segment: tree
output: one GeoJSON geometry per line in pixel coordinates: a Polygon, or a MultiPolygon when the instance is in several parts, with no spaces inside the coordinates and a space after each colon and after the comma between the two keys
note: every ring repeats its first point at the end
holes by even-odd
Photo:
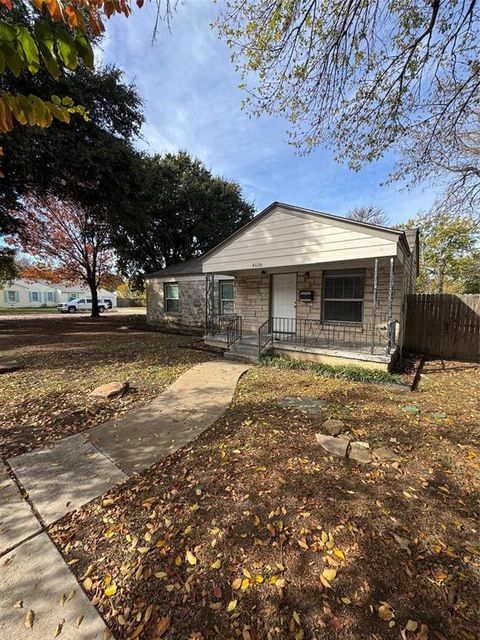
{"type": "Polygon", "coordinates": [[[0,87],[18,87],[24,91],[46,96],[52,93],[68,93],[87,107],[89,112],[88,122],[77,118],[68,125],[54,122],[48,131],[33,127],[19,127],[7,135],[0,135],[0,144],[5,150],[4,166],[5,178],[1,180],[0,199],[0,232],[8,233],[17,208],[21,210],[24,194],[33,192],[39,195],[54,193],[61,198],[72,200],[101,214],[110,208],[119,208],[135,187],[131,182],[138,156],[131,142],[138,135],[143,122],[142,103],[134,86],[123,83],[121,70],[110,66],[96,71],[79,68],[74,73],[63,73],[57,82],[41,71],[34,77],[24,74],[18,79],[4,75],[0,81],[0,87]]]}
{"type": "Polygon", "coordinates": [[[383,226],[388,226],[388,218],[383,209],[374,205],[369,206],[362,206],[351,209],[347,215],[347,217],[353,220],[361,222],[383,226]]]}
{"type": "Polygon", "coordinates": [[[198,160],[182,151],[176,154],[157,155],[152,157],[144,156],[136,168],[139,187],[137,198],[112,212],[109,221],[112,243],[119,257],[119,263],[123,273],[134,279],[137,287],[143,274],[160,269],[171,264],[201,255],[227,237],[253,217],[253,206],[245,201],[239,185],[214,175],[198,160]]]}
{"type": "Polygon", "coordinates": [[[75,284],[85,284],[90,288],[92,299],[92,317],[99,317],[97,291],[103,279],[111,275],[114,267],[114,255],[110,248],[107,227],[84,208],[75,203],[59,200],[51,196],[40,199],[27,195],[21,214],[21,227],[15,241],[23,251],[35,257],[36,266],[30,267],[30,276],[43,277],[47,280],[75,284]]]}
{"type": "MultiPolygon", "coordinates": [[[[394,178],[438,178],[440,165],[444,176],[466,176],[479,187],[478,126],[480,78],[479,1],[431,0],[422,3],[415,0],[352,0],[348,2],[324,2],[320,0],[291,0],[287,2],[272,0],[228,0],[217,25],[219,32],[233,50],[233,59],[242,74],[242,86],[248,90],[246,105],[256,114],[281,114],[289,120],[292,142],[305,152],[323,143],[335,150],[337,159],[347,160],[354,169],[380,157],[392,147],[403,154],[394,178]],[[450,153],[452,147],[457,150],[453,159],[450,153]]],[[[468,196],[468,185],[464,186],[462,198],[468,196]]]]}
{"type": "Polygon", "coordinates": [[[407,229],[418,228],[420,232],[421,250],[420,273],[418,284],[419,291],[427,293],[439,293],[448,292],[455,293],[472,292],[470,288],[475,287],[473,275],[476,271],[478,279],[478,261],[480,254],[479,242],[480,238],[480,230],[477,222],[471,216],[464,216],[460,217],[442,210],[434,210],[429,213],[407,221],[401,228],[407,229]]]}
{"type": "Polygon", "coordinates": [[[0,248],[0,286],[13,280],[17,277],[19,273],[15,261],[15,253],[12,249],[6,248],[0,248]]]}
{"type": "MultiPolygon", "coordinates": [[[[113,2],[106,0],[35,0],[28,4],[21,0],[17,0],[14,7],[12,0],[0,0],[2,11],[0,22],[0,75],[6,69],[18,78],[22,72],[34,75],[42,68],[57,80],[62,66],[72,71],[76,69],[81,59],[88,68],[93,68],[94,56],[90,40],[91,34],[100,35],[104,30],[102,14],[109,18],[115,13],[122,13],[128,17],[132,11],[129,1],[113,2]],[[22,19],[26,14],[31,19],[27,26],[22,19]]],[[[71,113],[79,113],[86,117],[84,105],[76,105],[71,97],[53,95],[46,99],[35,94],[23,94],[17,90],[12,92],[3,90],[0,94],[0,132],[12,131],[15,119],[19,124],[48,128],[56,118],[60,122],[69,123],[71,113]]],[[[143,5],[143,0],[137,0],[137,6],[143,5]]]]}

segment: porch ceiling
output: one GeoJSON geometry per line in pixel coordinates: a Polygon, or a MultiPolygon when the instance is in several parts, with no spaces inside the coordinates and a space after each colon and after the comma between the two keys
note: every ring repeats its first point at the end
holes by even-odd
{"type": "MultiPolygon", "coordinates": [[[[267,266],[254,268],[238,269],[227,271],[225,269],[219,270],[210,270],[210,273],[215,273],[235,276],[236,275],[256,275],[261,272],[270,274],[279,273],[302,273],[306,271],[352,269],[356,268],[361,269],[373,266],[375,258],[362,258],[360,259],[310,263],[269,267],[267,266]]],[[[378,263],[380,267],[389,265],[390,257],[378,257],[378,263]]],[[[402,261],[395,255],[395,263],[398,264],[402,261]]]]}

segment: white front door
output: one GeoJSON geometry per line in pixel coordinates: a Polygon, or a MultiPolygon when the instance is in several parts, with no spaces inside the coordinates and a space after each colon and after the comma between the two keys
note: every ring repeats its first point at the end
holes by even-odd
{"type": "Polygon", "coordinates": [[[296,332],[296,285],[297,273],[287,273],[285,274],[274,274],[272,277],[271,315],[273,319],[273,331],[280,333],[289,333],[291,334],[296,332]]]}

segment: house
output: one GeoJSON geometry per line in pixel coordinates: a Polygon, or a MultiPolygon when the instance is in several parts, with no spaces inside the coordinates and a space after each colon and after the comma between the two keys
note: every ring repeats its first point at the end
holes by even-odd
{"type": "MultiPolygon", "coordinates": [[[[151,324],[166,323],[188,328],[205,328],[206,316],[206,300],[205,289],[206,277],[202,270],[202,263],[200,258],[194,258],[184,262],[173,265],[146,276],[147,312],[147,322],[151,324]]],[[[216,287],[214,293],[216,310],[218,314],[234,314],[234,277],[230,275],[220,275],[216,277],[216,287]]]]}
{"type": "MultiPolygon", "coordinates": [[[[83,286],[71,287],[60,284],[53,284],[43,281],[35,281],[24,279],[16,279],[0,288],[0,308],[13,308],[55,307],[59,302],[67,302],[73,299],[81,297],[90,297],[90,291],[83,286]]],[[[98,294],[99,298],[107,298],[112,300],[112,306],[117,306],[117,294],[103,289],[99,289],[98,294]]]]}
{"type": "Polygon", "coordinates": [[[158,318],[177,317],[186,325],[192,317],[196,325],[205,316],[205,339],[207,344],[226,347],[229,358],[252,357],[269,352],[310,360],[341,364],[353,362],[376,368],[388,369],[402,345],[405,322],[405,295],[414,291],[418,268],[418,234],[416,230],[408,232],[355,221],[338,216],[275,202],[239,230],[195,262],[195,273],[184,274],[196,278],[196,300],[182,306],[182,264],[169,267],[169,280],[162,282],[163,296],[151,297],[153,283],[147,280],[148,320],[152,321],[155,307],[158,318]],[[222,306],[221,289],[234,277],[233,300],[222,306]],[[205,304],[201,305],[201,290],[205,284],[205,304]],[[200,265],[204,280],[199,276],[200,265]]]}

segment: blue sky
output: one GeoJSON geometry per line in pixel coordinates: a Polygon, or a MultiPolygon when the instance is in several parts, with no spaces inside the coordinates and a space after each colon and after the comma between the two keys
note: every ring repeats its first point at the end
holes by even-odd
{"type": "Polygon", "coordinates": [[[190,0],[179,7],[168,30],[166,25],[160,25],[156,43],[152,46],[151,39],[155,17],[155,3],[147,3],[127,19],[115,15],[106,25],[106,35],[97,59],[116,64],[124,70],[126,79],[135,83],[145,103],[146,123],[139,146],[153,153],[184,149],[198,157],[215,173],[240,183],[245,197],[253,203],[258,211],[276,200],[342,215],[356,205],[376,204],[384,208],[392,223],[400,222],[431,206],[435,197],[433,189],[400,190],[400,185],[379,186],[387,177],[393,165],[391,157],[367,166],[358,174],[335,162],[330,152],[320,149],[305,157],[299,156],[286,139],[287,122],[273,117],[250,118],[241,108],[242,92],[238,87],[240,80],[230,60],[230,52],[209,26],[217,11],[212,0],[190,0]]]}

